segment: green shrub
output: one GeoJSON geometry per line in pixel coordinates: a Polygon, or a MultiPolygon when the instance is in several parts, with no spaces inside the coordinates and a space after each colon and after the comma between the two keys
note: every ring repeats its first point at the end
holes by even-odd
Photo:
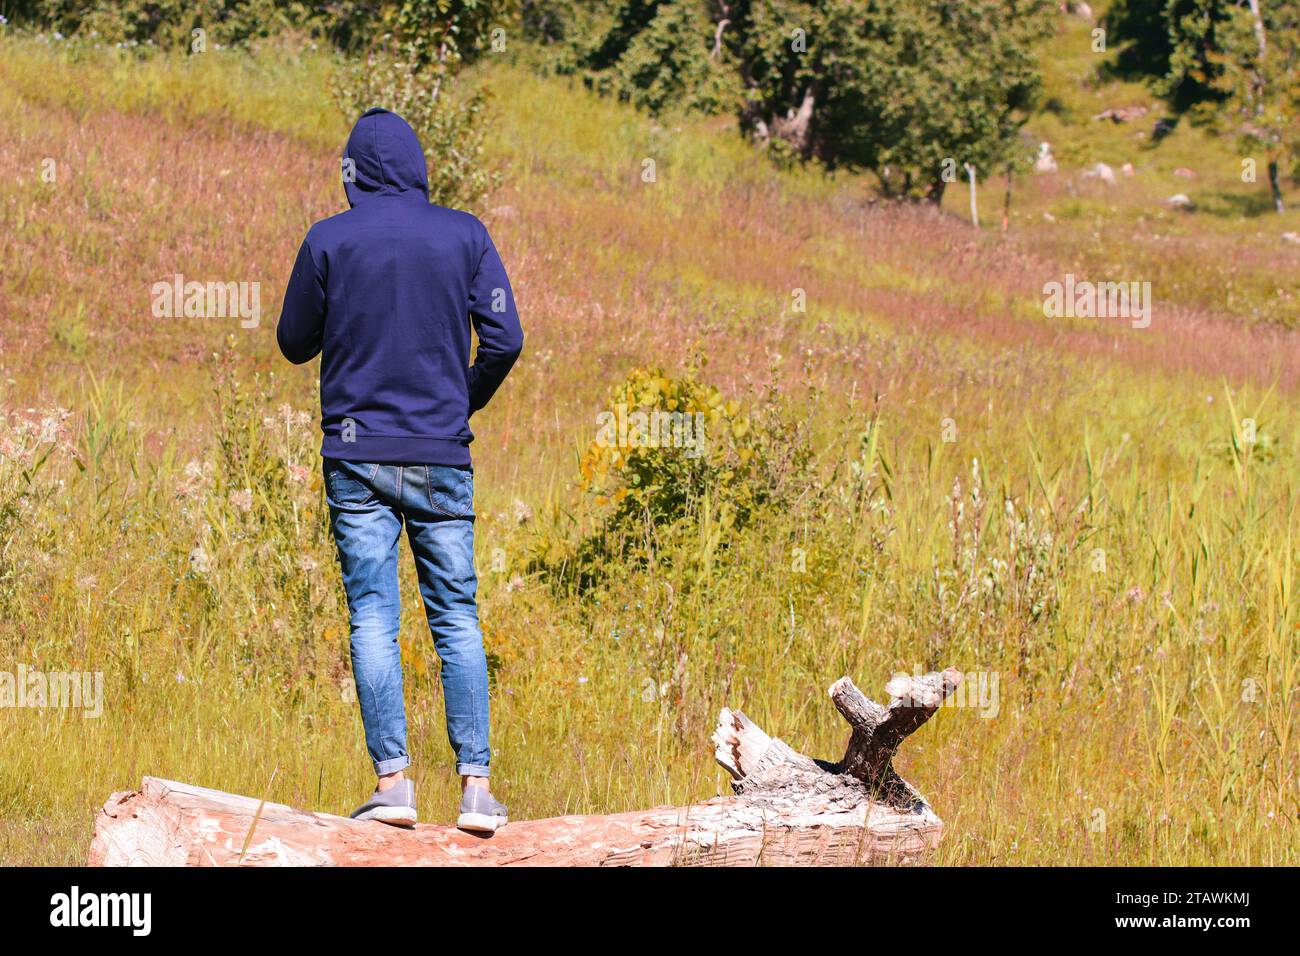
{"type": "Polygon", "coordinates": [[[490,35],[504,36],[503,24],[514,14],[514,0],[400,0],[382,6],[363,34],[368,49],[365,57],[351,60],[333,77],[333,97],[349,123],[373,107],[384,107],[404,117],[419,136],[429,162],[430,201],[438,204],[463,208],[477,207],[497,185],[499,175],[487,164],[484,145],[490,126],[487,89],[462,82],[462,65],[487,51],[490,35]]]}
{"type": "Polygon", "coordinates": [[[580,457],[578,484],[590,529],[570,547],[561,535],[545,534],[536,542],[534,567],[547,571],[553,578],[587,588],[620,565],[639,567],[656,564],[684,564],[708,575],[716,555],[726,550],[735,533],[745,530],[765,511],[784,509],[808,484],[808,446],[802,426],[789,420],[771,393],[771,403],[752,413],[714,386],[701,381],[695,368],[675,378],[656,367],[637,367],[611,391],[607,407],[597,415],[597,434],[580,457]]]}

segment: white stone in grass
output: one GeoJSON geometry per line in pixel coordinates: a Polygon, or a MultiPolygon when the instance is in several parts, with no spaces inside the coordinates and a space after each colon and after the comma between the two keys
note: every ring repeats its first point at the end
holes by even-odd
{"type": "Polygon", "coordinates": [[[1113,186],[1117,184],[1116,178],[1113,169],[1105,163],[1098,162],[1084,172],[1085,178],[1098,178],[1108,185],[1113,186]]]}

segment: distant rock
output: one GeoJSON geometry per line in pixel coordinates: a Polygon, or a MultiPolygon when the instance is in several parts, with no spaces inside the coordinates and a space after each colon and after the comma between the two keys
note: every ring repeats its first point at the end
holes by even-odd
{"type": "Polygon", "coordinates": [[[1177,119],[1162,118],[1157,120],[1153,126],[1152,134],[1155,141],[1159,141],[1173,132],[1177,124],[1177,119]]]}
{"type": "Polygon", "coordinates": [[[1195,179],[1197,174],[1192,169],[1185,167],[1178,167],[1173,172],[1174,175],[1182,178],[1191,179],[1195,179]]]}
{"type": "Polygon", "coordinates": [[[1052,152],[1050,143],[1046,142],[1041,142],[1035,162],[1035,171],[1039,173],[1055,173],[1058,168],[1057,163],[1052,152]]]}
{"type": "Polygon", "coordinates": [[[1094,19],[1093,11],[1090,5],[1085,2],[1069,2],[1067,5],[1067,11],[1072,14],[1076,15],[1091,21],[1094,19]]]}
{"type": "Polygon", "coordinates": [[[1113,186],[1117,183],[1113,169],[1109,165],[1099,162],[1085,170],[1084,174],[1085,178],[1098,178],[1109,185],[1113,186]]]}
{"type": "Polygon", "coordinates": [[[1284,232],[1282,236],[1283,241],[1288,243],[1300,245],[1300,232],[1284,232]]]}
{"type": "Polygon", "coordinates": [[[1172,209],[1189,212],[1195,210],[1195,204],[1185,193],[1178,193],[1163,201],[1162,205],[1172,209]]]}
{"type": "Polygon", "coordinates": [[[1140,105],[1131,105],[1131,106],[1107,108],[1093,117],[1094,121],[1104,120],[1108,119],[1115,123],[1129,122],[1141,118],[1149,113],[1149,107],[1140,105]]]}
{"type": "Polygon", "coordinates": [[[1131,177],[1135,174],[1135,170],[1132,164],[1127,161],[1121,168],[1122,174],[1127,177],[1131,177]]]}

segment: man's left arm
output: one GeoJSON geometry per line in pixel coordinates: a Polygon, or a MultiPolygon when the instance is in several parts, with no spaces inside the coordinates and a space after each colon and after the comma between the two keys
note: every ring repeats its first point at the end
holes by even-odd
{"type": "Polygon", "coordinates": [[[322,349],[325,312],[325,278],[310,247],[310,234],[301,244],[286,290],[276,330],[279,347],[286,358],[294,364],[303,364],[318,355],[322,349]]]}
{"type": "Polygon", "coordinates": [[[502,383],[522,351],[523,334],[508,277],[494,244],[484,228],[483,239],[485,244],[471,285],[469,306],[470,318],[480,341],[469,374],[469,397],[471,414],[485,406],[502,383]]]}

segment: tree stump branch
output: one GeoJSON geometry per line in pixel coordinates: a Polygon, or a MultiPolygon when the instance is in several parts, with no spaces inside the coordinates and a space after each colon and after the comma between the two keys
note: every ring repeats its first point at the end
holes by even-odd
{"type": "Polygon", "coordinates": [[[865,697],[846,676],[832,685],[829,695],[852,729],[844,759],[831,763],[804,756],[766,733],[739,711],[723,708],[713,738],[716,760],[730,773],[735,794],[681,807],[512,822],[491,838],[425,823],[405,831],[373,821],[362,822],[146,776],[139,791],[114,793],[98,813],[88,861],[91,866],[162,865],[166,866],[385,865],[468,866],[856,865],[916,862],[937,845],[943,826],[926,801],[892,769],[892,759],[901,741],[923,724],[956,686],[961,676],[952,670],[917,678],[897,678],[886,687],[894,698],[886,708],[865,697]]]}
{"type": "Polygon", "coordinates": [[[896,677],[885,686],[893,699],[887,708],[866,697],[846,675],[834,683],[828,692],[833,702],[852,730],[843,759],[833,763],[816,760],[796,752],[783,742],[769,737],[740,712],[724,709],[714,736],[716,760],[733,775],[733,788],[750,802],[780,804],[816,792],[831,802],[848,806],[867,801],[899,812],[923,815],[931,812],[924,798],[893,769],[892,760],[901,742],[926,722],[961,681],[961,672],[951,669],[918,677],[896,677]]]}

